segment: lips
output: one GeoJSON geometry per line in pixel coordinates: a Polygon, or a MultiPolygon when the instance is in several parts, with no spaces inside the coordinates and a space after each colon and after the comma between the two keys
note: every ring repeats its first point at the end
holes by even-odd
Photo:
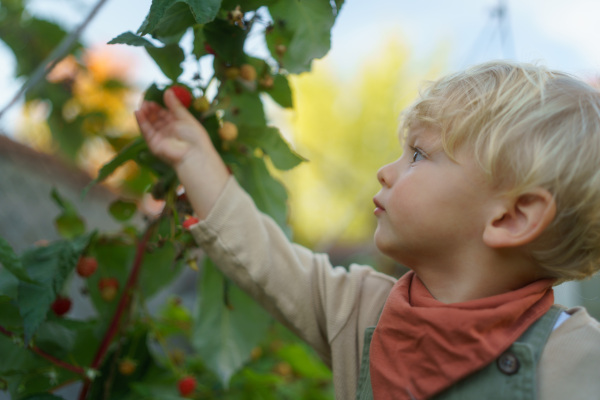
{"type": "Polygon", "coordinates": [[[385,209],[381,204],[376,198],[373,198],[373,203],[374,203],[376,207],[375,209],[375,213],[385,211],[385,209]]]}

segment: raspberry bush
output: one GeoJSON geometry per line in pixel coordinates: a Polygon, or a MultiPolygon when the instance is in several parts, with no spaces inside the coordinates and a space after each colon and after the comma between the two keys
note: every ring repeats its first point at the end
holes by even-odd
{"type": "MultiPolygon", "coordinates": [[[[140,136],[122,145],[116,157],[102,168],[92,184],[100,183],[126,162],[134,161],[144,173],[153,176],[149,191],[166,205],[158,216],[145,216],[143,226],[132,222],[139,213],[135,202],[120,200],[110,205],[108,213],[123,225],[122,232],[99,232],[86,229],[84,216],[56,192],[51,195],[62,211],[54,222],[63,239],[16,254],[9,243],[0,238],[0,374],[0,388],[8,391],[13,399],[61,399],[53,393],[56,389],[78,383],[79,399],[179,399],[183,396],[200,399],[243,399],[331,398],[330,372],[292,335],[278,324],[219,272],[210,259],[200,260],[188,228],[194,217],[185,196],[177,193],[179,183],[173,170],[150,153],[140,136]],[[198,299],[194,307],[185,306],[174,293],[154,311],[147,304],[188,267],[198,273],[198,299]],[[61,293],[78,278],[95,311],[95,316],[82,321],[72,317],[61,293]]],[[[324,56],[330,47],[330,31],[344,0],[320,1],[251,0],[242,2],[227,0],[153,0],[143,25],[135,32],[124,32],[109,43],[136,46],[149,54],[170,82],[152,85],[145,90],[144,98],[161,103],[163,90],[176,85],[187,108],[202,122],[230,170],[262,211],[268,214],[287,232],[286,189],[270,172],[271,167],[282,170],[293,168],[304,160],[284,140],[276,127],[268,126],[261,97],[268,96],[284,108],[293,107],[287,74],[309,71],[312,59],[324,56]],[[264,39],[266,54],[248,54],[246,44],[251,33],[264,39]],[[212,71],[197,73],[198,65],[205,60],[212,62],[212,71]],[[195,65],[193,73],[184,69],[195,65]]]]}

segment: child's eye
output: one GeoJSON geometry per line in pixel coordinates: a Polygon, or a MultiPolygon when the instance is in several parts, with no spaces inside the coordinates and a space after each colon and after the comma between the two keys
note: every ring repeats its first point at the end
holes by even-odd
{"type": "Polygon", "coordinates": [[[420,149],[414,147],[410,149],[412,149],[414,153],[413,152],[412,161],[413,163],[421,160],[425,159],[425,155],[424,154],[420,149]]]}

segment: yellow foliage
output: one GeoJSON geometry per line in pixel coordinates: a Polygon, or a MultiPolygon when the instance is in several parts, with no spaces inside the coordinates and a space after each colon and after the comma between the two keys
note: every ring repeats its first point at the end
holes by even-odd
{"type": "MultiPolygon", "coordinates": [[[[104,137],[132,137],[138,135],[137,125],[134,118],[135,100],[140,95],[129,87],[127,72],[132,71],[131,60],[107,46],[86,50],[80,63],[72,54],[62,59],[46,77],[49,82],[57,84],[61,83],[70,88],[72,97],[62,104],[52,104],[51,107],[59,107],[66,122],[74,122],[76,118],[82,118],[81,130],[86,140],[80,150],[76,161],[80,167],[89,172],[92,176],[96,176],[98,169],[115,155],[115,151],[104,137]]],[[[51,106],[46,102],[34,100],[24,106],[21,122],[16,137],[40,151],[53,152],[57,149],[46,121],[51,106]]],[[[135,168],[122,168],[119,174],[114,174],[109,183],[115,184],[126,175],[136,173],[135,168]]]]}
{"type": "Polygon", "coordinates": [[[380,188],[376,175],[380,167],[398,158],[401,154],[397,131],[400,111],[416,97],[419,83],[425,78],[427,72],[415,74],[406,69],[408,52],[402,44],[396,41],[390,41],[365,62],[357,75],[347,80],[339,79],[329,66],[327,60],[313,62],[312,71],[291,78],[295,110],[290,122],[293,133],[293,141],[298,152],[310,160],[281,176],[289,190],[291,211],[290,218],[296,240],[302,243],[321,248],[337,243],[352,245],[370,240],[375,226],[372,198],[380,188]]]}

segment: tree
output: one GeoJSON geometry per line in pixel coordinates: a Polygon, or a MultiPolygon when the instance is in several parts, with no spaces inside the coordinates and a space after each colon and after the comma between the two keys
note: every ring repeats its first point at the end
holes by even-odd
{"type": "MultiPolygon", "coordinates": [[[[142,138],[120,140],[116,157],[102,168],[93,183],[102,182],[124,164],[131,161],[152,178],[152,195],[166,203],[162,213],[140,229],[128,223],[137,210],[135,202],[118,201],[110,206],[110,214],[124,225],[119,233],[87,232],[83,217],[56,191],[52,196],[63,211],[55,221],[63,239],[16,254],[9,243],[0,238],[0,346],[3,356],[0,381],[15,399],[52,399],[51,390],[74,381],[84,382],[79,398],[174,398],[194,396],[198,398],[248,398],[247,391],[266,398],[327,398],[329,373],[300,343],[288,340],[289,333],[278,334],[277,345],[263,339],[273,332],[270,317],[219,273],[210,260],[204,259],[198,305],[192,311],[173,298],[156,315],[147,310],[146,303],[187,265],[196,266],[193,241],[185,226],[191,212],[172,169],[150,154],[142,138]],[[83,260],[94,260],[97,271],[83,273],[89,295],[98,315],[95,319],[83,321],[68,318],[69,301],[61,295],[72,274],[81,273],[83,260]],[[241,369],[253,359],[253,369],[241,369]]],[[[343,2],[262,0],[246,1],[242,8],[234,1],[153,0],[146,20],[136,33],[125,32],[110,43],[137,46],[148,52],[171,83],[164,86],[154,84],[145,91],[145,98],[161,103],[165,88],[176,85],[191,95],[190,111],[203,123],[226,163],[262,211],[272,216],[287,232],[286,189],[269,171],[268,165],[286,171],[304,161],[279,134],[278,128],[267,126],[261,96],[269,96],[283,107],[293,107],[288,75],[308,70],[314,58],[322,57],[328,51],[330,30],[343,2]],[[183,81],[183,60],[213,59],[212,78],[183,81]],[[261,58],[247,53],[245,45],[252,31],[263,35],[269,52],[261,58]],[[222,127],[235,126],[238,135],[223,136],[222,127]],[[183,45],[188,37],[194,45],[187,47],[183,45]]],[[[50,129],[68,155],[73,159],[83,144],[82,128],[88,112],[65,121],[62,109],[74,98],[71,86],[49,81],[29,91],[28,98],[47,98],[54,104],[49,115],[50,129]],[[59,138],[69,131],[80,139],[72,143],[59,138]]],[[[19,19],[24,18],[22,2],[15,0],[2,6],[19,19]]],[[[24,56],[20,73],[25,74],[44,58],[31,59],[24,56]]],[[[12,50],[21,57],[21,47],[14,45],[12,50]]],[[[42,33],[33,33],[29,37],[35,42],[42,33]]],[[[56,38],[64,37],[65,31],[57,31],[56,38]]]]}

